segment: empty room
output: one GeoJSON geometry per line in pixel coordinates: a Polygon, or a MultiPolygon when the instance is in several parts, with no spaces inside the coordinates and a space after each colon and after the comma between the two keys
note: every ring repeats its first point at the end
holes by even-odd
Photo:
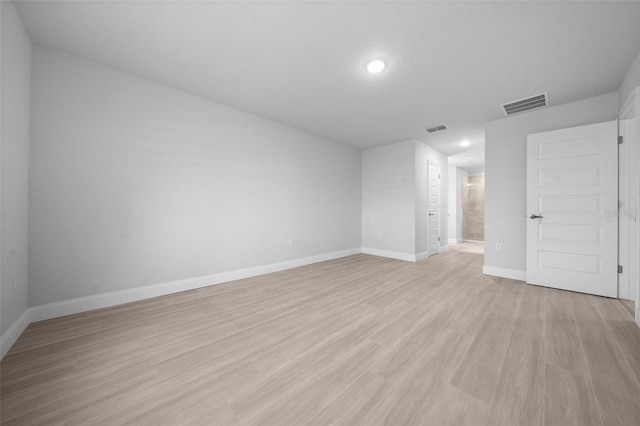
{"type": "Polygon", "coordinates": [[[640,425],[640,1],[57,1],[0,1],[0,131],[0,425],[559,425],[640,425]]]}

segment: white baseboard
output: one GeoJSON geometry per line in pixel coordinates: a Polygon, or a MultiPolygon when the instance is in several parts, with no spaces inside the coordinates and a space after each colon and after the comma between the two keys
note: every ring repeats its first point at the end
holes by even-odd
{"type": "Polygon", "coordinates": [[[186,279],[130,289],[94,295],[63,301],[30,307],[0,336],[0,360],[5,355],[30,323],[122,304],[185,291],[245,278],[261,275],[357,254],[361,252],[360,247],[351,249],[271,264],[205,276],[186,279]]]}
{"type": "MultiPolygon", "coordinates": [[[[416,254],[415,255],[406,253],[391,251],[377,249],[365,247],[361,247],[361,253],[390,258],[406,261],[412,262],[416,262],[421,261],[429,257],[429,252],[427,251],[416,254]]],[[[438,253],[442,253],[449,250],[449,246],[447,245],[441,247],[440,245],[438,253]]]]}
{"type": "Polygon", "coordinates": [[[365,247],[361,247],[361,253],[390,258],[412,262],[416,262],[416,255],[399,252],[390,251],[370,248],[365,247]]]}
{"type": "Polygon", "coordinates": [[[462,239],[448,239],[448,244],[460,244],[462,241],[462,239]]]}
{"type": "Polygon", "coordinates": [[[428,251],[424,251],[426,252],[419,253],[415,255],[415,260],[416,262],[421,261],[428,258],[429,257],[429,253],[428,251]]]}
{"type": "Polygon", "coordinates": [[[31,307],[31,321],[35,322],[78,313],[156,297],[209,286],[284,270],[361,253],[359,247],[346,250],[254,267],[226,272],[205,276],[191,278],[136,288],[94,295],[31,307]]]}
{"type": "Polygon", "coordinates": [[[526,271],[508,269],[486,265],[483,265],[483,274],[488,275],[501,277],[511,279],[522,281],[526,281],[526,271]]]}
{"type": "Polygon", "coordinates": [[[0,361],[17,340],[31,322],[30,316],[31,312],[30,308],[27,308],[23,314],[15,321],[11,325],[0,337],[0,361]]]}

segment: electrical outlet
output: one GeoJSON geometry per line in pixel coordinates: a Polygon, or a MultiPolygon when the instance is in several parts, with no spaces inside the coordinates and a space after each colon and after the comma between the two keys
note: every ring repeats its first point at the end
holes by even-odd
{"type": "Polygon", "coordinates": [[[289,241],[289,246],[294,246],[295,242],[293,238],[290,238],[289,241]]]}
{"type": "Polygon", "coordinates": [[[500,251],[502,250],[502,246],[501,243],[496,243],[495,248],[496,251],[500,251]]]}

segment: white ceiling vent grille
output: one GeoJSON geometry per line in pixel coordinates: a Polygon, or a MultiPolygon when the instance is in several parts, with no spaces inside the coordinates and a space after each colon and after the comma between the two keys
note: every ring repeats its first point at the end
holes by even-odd
{"type": "Polygon", "coordinates": [[[448,129],[448,126],[445,124],[439,124],[441,125],[430,126],[425,128],[425,129],[428,133],[432,133],[448,129]]]}
{"type": "Polygon", "coordinates": [[[548,92],[507,103],[501,105],[503,113],[508,116],[531,110],[548,106],[549,103],[548,98],[548,92]]]}

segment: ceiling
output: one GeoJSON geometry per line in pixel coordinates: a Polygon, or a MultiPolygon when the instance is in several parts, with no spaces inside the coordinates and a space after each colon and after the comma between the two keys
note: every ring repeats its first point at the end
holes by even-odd
{"type": "Polygon", "coordinates": [[[502,117],[499,104],[547,91],[552,106],[616,90],[640,47],[640,2],[367,2],[272,2],[136,1],[86,2],[26,1],[16,5],[33,42],[61,50],[337,141],[363,149],[414,138],[425,142],[449,155],[483,153],[484,123],[502,117]],[[366,73],[365,64],[374,57],[386,60],[387,68],[377,76],[366,73]],[[426,135],[424,127],[446,122],[450,130],[426,135]],[[457,144],[465,137],[473,143],[466,149],[457,144]]]}

